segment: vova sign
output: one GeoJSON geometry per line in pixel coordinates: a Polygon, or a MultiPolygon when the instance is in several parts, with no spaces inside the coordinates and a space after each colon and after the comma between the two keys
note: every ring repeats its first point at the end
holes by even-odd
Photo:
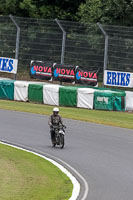
{"type": "Polygon", "coordinates": [[[112,86],[123,87],[133,87],[133,73],[125,72],[115,71],[105,70],[104,73],[104,85],[112,86]]]}
{"type": "Polygon", "coordinates": [[[13,73],[16,74],[17,73],[17,69],[18,61],[17,59],[8,58],[2,57],[0,57],[0,71],[3,72],[13,73]]]}

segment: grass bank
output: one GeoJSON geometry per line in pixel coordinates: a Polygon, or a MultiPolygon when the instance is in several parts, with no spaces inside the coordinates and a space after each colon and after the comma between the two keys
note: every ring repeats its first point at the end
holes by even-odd
{"type": "Polygon", "coordinates": [[[56,167],[48,161],[44,160],[44,159],[33,154],[4,145],[0,143],[0,175],[1,179],[0,184],[0,199],[5,200],[42,200],[67,200],[70,198],[72,190],[72,184],[68,177],[63,173],[56,167]]]}
{"type": "MultiPolygon", "coordinates": [[[[60,107],[60,113],[64,119],[65,118],[66,118],[78,120],[90,122],[107,125],[115,126],[125,128],[133,129],[133,114],[128,112],[106,111],[92,110],[76,108],[64,107],[60,107]]],[[[45,115],[50,115],[52,112],[53,106],[51,106],[40,104],[36,104],[25,102],[8,101],[4,100],[0,100],[0,109],[5,109],[18,111],[27,112],[45,115]]]]}

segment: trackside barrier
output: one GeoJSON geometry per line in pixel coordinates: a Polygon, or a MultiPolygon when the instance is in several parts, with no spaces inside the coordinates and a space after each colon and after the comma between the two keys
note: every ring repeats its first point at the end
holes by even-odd
{"type": "MultiPolygon", "coordinates": [[[[14,100],[19,101],[25,101],[23,102],[29,101],[29,85],[32,84],[39,85],[46,84],[41,82],[27,81],[15,81],[14,84],[14,100]]],[[[32,102],[33,98],[33,97],[31,93],[30,94],[30,99],[32,102]]],[[[36,90],[33,91],[36,92],[36,90]]]]}
{"type": "Polygon", "coordinates": [[[24,101],[24,102],[28,101],[28,89],[29,83],[25,81],[15,81],[14,86],[14,100],[19,101],[24,101]]]}
{"type": "Polygon", "coordinates": [[[76,107],[77,105],[77,89],[76,87],[68,86],[64,86],[66,87],[61,87],[59,91],[59,105],[62,106],[76,107]]]}
{"type": "Polygon", "coordinates": [[[29,84],[28,91],[28,98],[29,102],[39,103],[43,103],[43,84],[29,84]]]}
{"type": "Polygon", "coordinates": [[[78,88],[77,95],[77,107],[91,109],[93,109],[94,101],[94,95],[95,89],[89,88],[78,88]]]}
{"type": "Polygon", "coordinates": [[[59,106],[59,89],[63,87],[61,86],[52,84],[50,85],[44,85],[43,88],[43,102],[44,104],[53,105],[59,106]]]}
{"type": "Polygon", "coordinates": [[[125,105],[126,109],[125,107],[126,111],[133,111],[133,92],[129,91],[126,91],[126,107],[125,105]]]}
{"type": "Polygon", "coordinates": [[[0,99],[5,99],[14,100],[14,80],[0,80],[0,99]]]}
{"type": "Polygon", "coordinates": [[[70,86],[65,86],[54,84],[49,84],[40,82],[22,81],[16,81],[12,80],[0,79],[0,99],[6,99],[20,101],[29,101],[37,103],[60,106],[78,107],[82,108],[93,109],[107,110],[128,111],[133,111],[133,92],[129,91],[114,90],[102,88],[98,88],[94,87],[95,88],[70,86]]]}
{"type": "Polygon", "coordinates": [[[115,111],[113,110],[120,111],[125,111],[125,94],[126,96],[125,92],[119,92],[104,90],[106,91],[102,90],[104,91],[100,90],[102,91],[95,91],[94,94],[94,109],[99,110],[108,110],[115,111]]]}

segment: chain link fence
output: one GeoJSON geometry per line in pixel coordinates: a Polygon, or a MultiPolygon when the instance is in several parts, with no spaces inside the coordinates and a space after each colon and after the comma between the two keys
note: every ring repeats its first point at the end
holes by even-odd
{"type": "MultiPolygon", "coordinates": [[[[18,58],[18,68],[17,79],[29,80],[29,74],[30,64],[31,60],[50,61],[54,63],[74,65],[82,66],[91,70],[100,68],[99,81],[102,81],[103,71],[104,69],[108,69],[118,71],[126,71],[133,72],[132,62],[133,60],[133,27],[126,27],[106,25],[96,24],[84,24],[76,22],[64,21],[56,19],[47,20],[45,19],[36,19],[7,16],[6,17],[0,16],[0,56],[5,57],[18,58]]],[[[7,72],[5,76],[9,76],[7,72]]],[[[1,72],[0,75],[4,75],[1,72]]]]}
{"type": "Polygon", "coordinates": [[[103,27],[107,33],[109,37],[108,56],[108,63],[107,68],[109,69],[122,71],[133,72],[133,27],[129,27],[113,26],[107,26],[107,25],[103,27]]]}

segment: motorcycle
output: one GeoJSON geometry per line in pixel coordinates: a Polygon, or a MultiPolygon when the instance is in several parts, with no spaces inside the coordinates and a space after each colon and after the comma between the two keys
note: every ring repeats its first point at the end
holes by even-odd
{"type": "Polygon", "coordinates": [[[53,130],[55,134],[54,137],[55,135],[54,140],[51,138],[53,147],[57,146],[56,145],[60,146],[61,149],[63,149],[65,143],[64,139],[66,126],[62,125],[58,126],[52,126],[52,130],[53,130]]]}

